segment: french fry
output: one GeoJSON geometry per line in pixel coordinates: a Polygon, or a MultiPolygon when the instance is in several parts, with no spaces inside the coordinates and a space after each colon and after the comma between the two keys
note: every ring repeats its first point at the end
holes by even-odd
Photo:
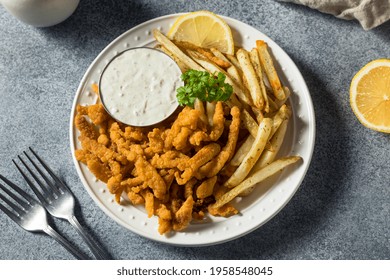
{"type": "Polygon", "coordinates": [[[159,49],[169,56],[176,62],[180,69],[182,73],[184,73],[190,69],[190,68],[179,59],[177,58],[169,51],[164,47],[160,45],[158,48],[159,49]]]}
{"type": "Polygon", "coordinates": [[[256,137],[258,128],[258,124],[257,123],[246,109],[243,104],[240,103],[240,102],[235,95],[232,95],[230,99],[231,100],[226,101],[226,103],[229,107],[238,106],[242,111],[242,122],[244,126],[253,137],[256,137]]]}
{"type": "Polygon", "coordinates": [[[296,156],[291,156],[289,157],[282,158],[273,162],[267,166],[254,173],[252,176],[250,176],[238,185],[232,189],[216,200],[216,203],[212,205],[212,208],[218,208],[233,200],[237,196],[248,188],[249,188],[281,171],[288,166],[297,162],[303,158],[296,156]]]}
{"type": "Polygon", "coordinates": [[[241,76],[239,72],[235,66],[233,65],[226,69],[227,72],[234,81],[242,88],[244,87],[243,82],[241,78],[241,76]]]}
{"type": "Polygon", "coordinates": [[[272,97],[273,96],[268,95],[268,93],[267,93],[269,108],[269,112],[271,113],[277,111],[281,106],[278,105],[278,103],[276,103],[272,97]]]}
{"type": "Polygon", "coordinates": [[[251,96],[253,101],[253,103],[257,108],[262,109],[263,109],[264,104],[264,100],[259,83],[258,84],[258,79],[250,59],[249,55],[247,51],[243,49],[239,49],[237,53],[237,58],[239,62],[245,78],[246,78],[251,96]]]}
{"type": "Polygon", "coordinates": [[[192,59],[198,63],[205,69],[212,74],[216,75],[220,72],[224,74],[226,77],[226,83],[230,84],[233,88],[233,92],[238,96],[238,98],[247,104],[251,106],[252,102],[243,89],[241,88],[232,80],[227,72],[218,66],[209,61],[207,58],[200,54],[194,51],[188,50],[188,53],[192,59]]]}
{"type": "Polygon", "coordinates": [[[273,136],[278,129],[280,125],[281,125],[283,121],[289,118],[291,114],[291,110],[286,106],[288,105],[283,105],[275,115],[273,118],[273,124],[272,129],[270,134],[270,138],[273,136]]]}
{"type": "Polygon", "coordinates": [[[242,70],[239,62],[235,56],[233,55],[226,54],[227,59],[228,58],[232,65],[234,65],[238,70],[242,72],[242,70]]]}
{"type": "Polygon", "coordinates": [[[252,109],[251,107],[253,113],[255,116],[258,123],[261,123],[262,119],[263,121],[264,116],[263,112],[260,109],[253,106],[252,109]]]}
{"type": "Polygon", "coordinates": [[[228,60],[224,54],[217,49],[213,48],[210,48],[210,50],[214,55],[215,56],[224,61],[228,63],[230,68],[231,65],[232,67],[232,63],[228,60]]]}
{"type": "Polygon", "coordinates": [[[264,151],[257,162],[256,163],[253,167],[250,173],[251,174],[255,173],[256,172],[267,165],[271,163],[275,158],[280,149],[281,146],[284,140],[288,125],[288,119],[285,119],[280,126],[269,142],[266,146],[264,151]]]}
{"type": "Polygon", "coordinates": [[[238,167],[243,161],[243,160],[251,148],[255,139],[252,135],[248,135],[246,139],[238,149],[229,164],[229,165],[238,167]]]}
{"type": "Polygon", "coordinates": [[[156,40],[174,56],[181,61],[188,67],[192,69],[200,71],[204,71],[204,68],[199,65],[193,60],[180,50],[180,48],[178,47],[164,35],[159,31],[157,29],[153,30],[153,34],[156,40]]]}
{"type": "Polygon", "coordinates": [[[220,67],[225,68],[225,69],[231,66],[231,63],[228,61],[223,60],[225,59],[221,59],[213,54],[214,53],[210,50],[200,47],[197,46],[191,43],[183,41],[179,41],[173,40],[172,42],[182,50],[185,52],[189,50],[196,51],[208,58],[211,61],[220,67]]]}
{"type": "Polygon", "coordinates": [[[251,148],[245,157],[240,165],[233,174],[224,184],[224,186],[231,188],[236,186],[243,181],[257,161],[263,151],[266,144],[268,140],[272,127],[272,119],[266,118],[260,123],[256,137],[251,148]]]}
{"type": "Polygon", "coordinates": [[[287,102],[287,100],[291,94],[291,92],[289,88],[285,86],[284,88],[283,86],[285,94],[285,98],[282,100],[277,100],[274,102],[278,105],[277,106],[281,107],[283,105],[287,102]]]}
{"type": "Polygon", "coordinates": [[[268,97],[264,83],[263,77],[264,75],[262,70],[260,61],[257,49],[253,48],[250,52],[249,54],[251,62],[255,71],[257,75],[258,81],[261,91],[264,101],[264,110],[267,114],[269,111],[269,106],[268,97]]]}
{"type": "Polygon", "coordinates": [[[247,110],[243,109],[242,116],[242,120],[244,125],[249,132],[253,137],[256,137],[258,128],[259,127],[255,120],[252,117],[247,110]]]}
{"type": "MultiPolygon", "coordinates": [[[[271,139],[267,144],[262,154],[259,159],[253,167],[249,174],[250,177],[252,175],[256,172],[273,162],[275,158],[279,151],[284,139],[288,124],[288,119],[285,119],[280,126],[274,135],[271,139]]],[[[246,196],[250,194],[256,186],[251,186],[253,187],[248,188],[239,195],[241,196],[246,196]]]]}
{"type": "Polygon", "coordinates": [[[206,105],[206,110],[208,122],[210,127],[214,126],[213,125],[213,117],[215,112],[216,104],[215,102],[207,102],[206,105]]]}
{"type": "Polygon", "coordinates": [[[283,100],[285,98],[285,94],[274,66],[273,60],[272,60],[271,56],[268,51],[268,47],[266,43],[265,42],[261,40],[257,40],[256,43],[257,49],[259,53],[260,60],[267,76],[273,91],[274,96],[279,100],[283,100]]]}
{"type": "Polygon", "coordinates": [[[200,119],[206,126],[208,123],[208,118],[207,118],[203,102],[198,99],[196,99],[194,103],[194,108],[199,111],[200,111],[200,119]]]}

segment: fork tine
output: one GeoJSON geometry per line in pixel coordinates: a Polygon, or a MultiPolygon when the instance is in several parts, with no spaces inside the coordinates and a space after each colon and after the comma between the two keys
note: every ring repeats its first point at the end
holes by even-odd
{"type": "Polygon", "coordinates": [[[48,194],[53,192],[54,191],[56,195],[60,195],[60,191],[59,190],[49,179],[42,171],[37,165],[24,150],[24,154],[41,176],[43,178],[47,185],[45,185],[39,180],[37,178],[31,170],[27,166],[23,161],[23,163],[27,169],[29,171],[36,181],[40,186],[40,187],[45,189],[47,191],[45,192],[48,196],[48,194]]]}
{"type": "MultiPolygon", "coordinates": [[[[17,205],[11,201],[2,194],[0,192],[0,199],[2,200],[9,206],[19,215],[21,215],[22,214],[24,209],[20,208],[21,207],[17,205]]],[[[4,190],[2,185],[0,183],[1,189],[3,189],[4,190]]]]}
{"type": "Polygon", "coordinates": [[[17,163],[13,160],[12,160],[15,165],[27,183],[29,185],[36,195],[41,202],[45,202],[46,200],[40,192],[27,176],[22,170],[17,163]]]}
{"type": "Polygon", "coordinates": [[[8,209],[5,207],[0,203],[0,209],[15,222],[19,224],[19,217],[12,212],[8,209]]]}
{"type": "Polygon", "coordinates": [[[19,197],[12,192],[3,186],[5,185],[0,184],[0,188],[12,198],[26,209],[27,207],[31,206],[31,202],[30,204],[29,200],[33,199],[26,193],[12,182],[0,174],[0,179],[1,179],[10,187],[15,191],[18,192],[19,195],[24,198],[24,200],[19,197]]]}
{"type": "Polygon", "coordinates": [[[52,170],[36,153],[30,146],[29,149],[31,152],[50,175],[60,186],[64,188],[64,190],[68,190],[69,191],[68,187],[58,178],[52,170]]]}

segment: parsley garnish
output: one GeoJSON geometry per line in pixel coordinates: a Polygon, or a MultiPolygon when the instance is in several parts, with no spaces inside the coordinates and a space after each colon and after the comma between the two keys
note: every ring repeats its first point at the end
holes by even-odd
{"type": "Polygon", "coordinates": [[[176,97],[180,105],[193,107],[194,103],[197,98],[202,101],[212,102],[213,101],[225,101],[229,99],[233,91],[232,86],[226,83],[225,82],[226,76],[222,73],[220,73],[215,77],[204,71],[199,71],[191,69],[182,74],[181,78],[184,82],[184,86],[178,88],[176,97]]]}

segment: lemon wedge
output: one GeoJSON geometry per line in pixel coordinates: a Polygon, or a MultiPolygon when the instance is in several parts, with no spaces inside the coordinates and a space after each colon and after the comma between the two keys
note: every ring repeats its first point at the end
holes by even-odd
{"type": "Polygon", "coordinates": [[[231,30],[226,22],[214,13],[207,11],[197,11],[182,15],[176,20],[167,35],[170,39],[189,42],[197,46],[205,48],[215,48],[224,53],[232,55],[234,54],[234,42],[231,30]]]}
{"type": "Polygon", "coordinates": [[[390,133],[390,59],[379,59],[370,62],[361,69],[353,78],[350,87],[350,104],[354,113],[360,122],[365,126],[371,129],[382,132],[390,133]]]}

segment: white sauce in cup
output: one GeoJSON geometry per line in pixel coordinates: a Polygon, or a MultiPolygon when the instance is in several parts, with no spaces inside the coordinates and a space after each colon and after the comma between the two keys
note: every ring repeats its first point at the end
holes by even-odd
{"type": "Polygon", "coordinates": [[[159,50],[148,48],[133,48],[125,51],[114,57],[106,67],[103,72],[100,79],[99,86],[100,97],[103,105],[109,114],[114,118],[122,123],[134,126],[149,126],[161,122],[173,114],[179,105],[176,98],[176,89],[184,84],[180,79],[181,71],[177,64],[167,55],[159,50]]]}

